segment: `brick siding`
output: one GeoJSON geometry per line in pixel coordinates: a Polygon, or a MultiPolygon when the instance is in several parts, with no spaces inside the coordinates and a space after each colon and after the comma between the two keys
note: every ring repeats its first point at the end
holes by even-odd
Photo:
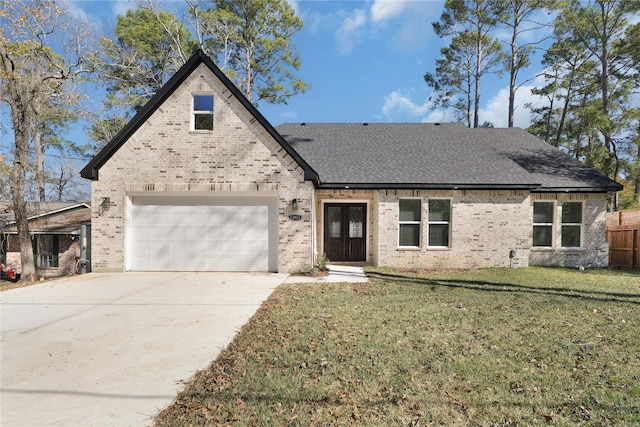
{"type": "Polygon", "coordinates": [[[400,268],[461,268],[465,269],[485,267],[525,267],[531,265],[562,266],[607,266],[608,258],[604,221],[606,212],[606,194],[532,194],[528,191],[462,190],[446,190],[442,191],[426,190],[345,190],[321,190],[316,193],[316,222],[318,253],[323,249],[323,205],[327,202],[366,202],[368,207],[368,233],[367,262],[372,265],[389,266],[400,268]],[[584,201],[583,247],[577,250],[560,248],[560,210],[556,212],[554,230],[555,241],[552,249],[532,248],[533,224],[533,202],[540,200],[556,201],[558,207],[564,201],[584,201]],[[417,248],[398,248],[399,200],[404,198],[418,198],[422,200],[421,246],[417,248]],[[427,224],[429,199],[451,199],[450,248],[431,248],[426,245],[428,237],[427,224]],[[511,250],[515,250],[515,257],[510,258],[511,250]]]}
{"type": "Polygon", "coordinates": [[[607,198],[605,193],[592,194],[588,193],[563,193],[557,194],[551,193],[549,194],[532,194],[532,207],[534,201],[555,201],[554,227],[553,225],[554,240],[552,249],[532,248],[530,256],[530,264],[543,266],[590,267],[608,267],[608,245],[606,239],[606,206],[607,198]],[[561,206],[562,202],[583,202],[583,234],[582,239],[583,247],[579,249],[561,249],[561,206]]]}
{"type": "Polygon", "coordinates": [[[99,179],[92,182],[92,271],[123,271],[127,268],[126,251],[128,205],[133,195],[175,196],[192,195],[199,197],[233,195],[276,195],[278,199],[279,223],[278,254],[278,272],[290,272],[312,263],[311,205],[313,192],[313,184],[304,181],[302,169],[296,163],[215,77],[203,63],[185,81],[154,113],[111,158],[99,171],[99,179]],[[214,93],[214,131],[190,131],[192,93],[214,93]],[[297,198],[299,207],[296,212],[304,218],[300,221],[289,221],[290,200],[297,198]],[[109,209],[103,209],[100,204],[105,197],[110,199],[109,209]]]}
{"type": "MultiPolygon", "coordinates": [[[[37,268],[37,274],[42,277],[57,277],[74,274],[76,262],[80,255],[80,246],[78,237],[71,238],[71,235],[58,235],[58,267],[37,268]]],[[[15,235],[8,235],[7,260],[6,267],[12,269],[21,274],[21,256],[17,236],[15,235]]]]}

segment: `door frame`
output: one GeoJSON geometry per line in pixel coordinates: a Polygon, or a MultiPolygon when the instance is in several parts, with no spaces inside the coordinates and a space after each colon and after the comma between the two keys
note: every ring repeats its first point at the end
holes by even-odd
{"type": "MultiPolygon", "coordinates": [[[[318,221],[319,228],[318,239],[320,249],[319,253],[321,254],[326,253],[325,248],[325,204],[340,204],[344,205],[355,204],[365,205],[365,260],[361,261],[353,261],[354,263],[365,262],[369,262],[370,253],[369,249],[370,241],[370,231],[371,227],[370,206],[371,200],[367,199],[322,199],[320,209],[320,221],[318,221]]],[[[336,261],[339,262],[350,262],[348,261],[336,261]]]]}

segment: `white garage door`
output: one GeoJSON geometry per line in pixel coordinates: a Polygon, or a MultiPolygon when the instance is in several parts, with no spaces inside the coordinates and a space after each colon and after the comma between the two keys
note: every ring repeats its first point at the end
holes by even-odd
{"type": "Polygon", "coordinates": [[[175,197],[171,198],[145,197],[134,197],[132,201],[131,230],[131,269],[141,271],[277,271],[277,203],[276,198],[252,197],[200,198],[175,197]]]}

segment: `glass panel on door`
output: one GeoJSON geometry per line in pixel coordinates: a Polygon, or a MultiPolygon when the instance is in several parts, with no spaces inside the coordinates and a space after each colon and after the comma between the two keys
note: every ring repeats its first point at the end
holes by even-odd
{"type": "Polygon", "coordinates": [[[364,212],[364,208],[359,206],[357,207],[349,207],[349,238],[363,238],[364,212]]]}
{"type": "Polygon", "coordinates": [[[337,206],[331,206],[327,208],[328,234],[330,238],[341,238],[341,227],[342,229],[341,220],[342,220],[341,207],[337,206]]]}

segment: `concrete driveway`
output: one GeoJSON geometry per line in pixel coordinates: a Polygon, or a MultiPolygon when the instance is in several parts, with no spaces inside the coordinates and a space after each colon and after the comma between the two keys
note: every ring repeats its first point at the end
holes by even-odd
{"type": "Polygon", "coordinates": [[[277,286],[287,278],[285,274],[217,273],[122,273],[104,274],[92,273],[2,292],[0,296],[1,341],[0,368],[0,425],[4,426],[149,426],[154,416],[174,399],[183,382],[214,359],[277,286]]]}

